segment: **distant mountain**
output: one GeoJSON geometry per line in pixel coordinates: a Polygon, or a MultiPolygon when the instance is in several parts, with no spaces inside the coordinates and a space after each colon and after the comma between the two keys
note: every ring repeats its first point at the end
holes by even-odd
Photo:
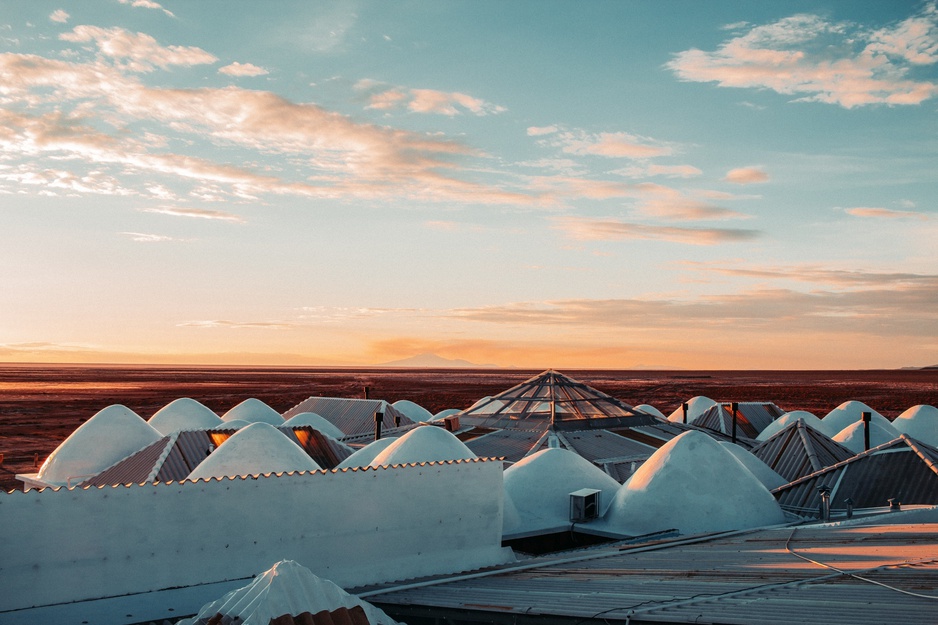
{"type": "Polygon", "coordinates": [[[386,367],[423,368],[476,368],[480,369],[497,368],[501,368],[496,365],[490,364],[477,364],[461,359],[450,359],[442,357],[432,353],[423,353],[407,358],[378,364],[378,366],[386,367]]]}

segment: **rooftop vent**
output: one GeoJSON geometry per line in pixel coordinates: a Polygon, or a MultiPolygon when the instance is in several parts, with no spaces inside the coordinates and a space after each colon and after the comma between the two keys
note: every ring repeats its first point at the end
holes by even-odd
{"type": "Polygon", "coordinates": [[[570,493],[570,521],[574,523],[582,522],[598,518],[600,506],[601,490],[584,488],[570,493]]]}

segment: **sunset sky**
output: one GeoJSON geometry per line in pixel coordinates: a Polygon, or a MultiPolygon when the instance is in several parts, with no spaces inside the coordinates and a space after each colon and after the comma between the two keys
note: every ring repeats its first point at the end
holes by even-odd
{"type": "Polygon", "coordinates": [[[714,2],[560,1],[270,2],[117,0],[72,2],[0,3],[0,361],[334,365],[370,365],[428,352],[481,364],[533,368],[884,369],[938,364],[938,9],[935,2],[714,2]]]}

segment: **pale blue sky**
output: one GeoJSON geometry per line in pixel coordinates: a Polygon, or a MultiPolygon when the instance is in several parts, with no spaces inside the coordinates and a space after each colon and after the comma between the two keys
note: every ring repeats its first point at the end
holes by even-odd
{"type": "Polygon", "coordinates": [[[531,367],[872,368],[938,364],[938,215],[934,200],[938,183],[938,13],[934,2],[655,3],[651,2],[168,2],[115,0],[88,2],[1,2],[0,29],[0,286],[7,300],[0,325],[0,360],[13,361],[226,362],[249,364],[372,364],[428,351],[481,363],[531,367]]]}

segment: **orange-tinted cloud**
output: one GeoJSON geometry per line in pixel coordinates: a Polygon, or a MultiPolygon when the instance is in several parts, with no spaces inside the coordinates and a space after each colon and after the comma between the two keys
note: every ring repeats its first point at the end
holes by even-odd
{"type": "Polygon", "coordinates": [[[741,185],[758,184],[768,182],[769,178],[768,174],[761,169],[756,167],[745,167],[729,170],[723,180],[735,184],[741,185]]]}
{"type": "Polygon", "coordinates": [[[553,220],[556,228],[575,240],[587,241],[656,240],[695,245],[715,245],[750,240],[760,236],[757,230],[725,228],[698,228],[651,225],[627,222],[611,218],[558,217],[553,220]]]}
{"type": "Polygon", "coordinates": [[[250,63],[244,63],[234,62],[230,64],[219,68],[218,72],[227,75],[241,77],[254,77],[269,74],[268,70],[250,63]]]}
{"type": "Polygon", "coordinates": [[[923,213],[911,211],[902,211],[891,209],[875,207],[856,207],[845,209],[846,213],[856,217],[886,219],[904,219],[908,218],[922,220],[927,220],[928,216],[923,213]]]}

